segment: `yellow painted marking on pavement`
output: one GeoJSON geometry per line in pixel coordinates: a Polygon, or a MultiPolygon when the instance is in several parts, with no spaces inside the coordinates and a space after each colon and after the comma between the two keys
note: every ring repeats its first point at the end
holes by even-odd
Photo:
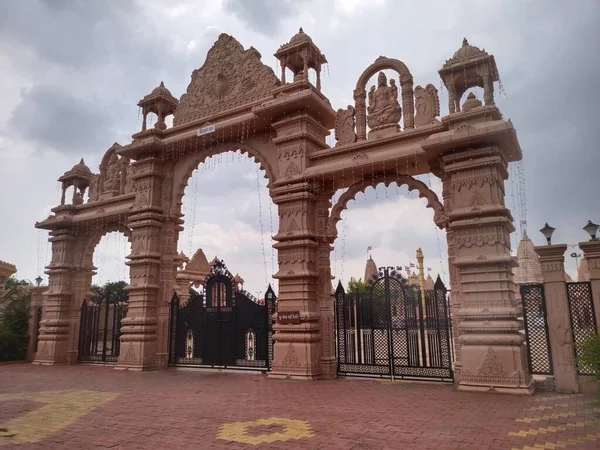
{"type": "Polygon", "coordinates": [[[50,436],[73,423],[77,420],[86,416],[94,409],[117,397],[120,394],[94,391],[72,390],[68,391],[52,391],[21,393],[0,395],[0,401],[15,400],[30,400],[45,403],[45,405],[20,417],[11,420],[0,427],[5,430],[0,433],[0,446],[4,444],[17,444],[38,442],[50,436]]]}
{"type": "Polygon", "coordinates": [[[577,437],[554,442],[548,442],[540,444],[535,444],[532,446],[525,446],[521,448],[515,448],[514,446],[512,450],[555,450],[559,448],[563,448],[588,442],[594,442],[600,439],[600,433],[596,433],[594,434],[588,434],[585,436],[577,437]]]}
{"type": "Polygon", "coordinates": [[[538,422],[544,420],[563,418],[576,416],[577,414],[573,412],[564,412],[566,413],[549,414],[551,415],[540,416],[529,418],[520,418],[514,420],[517,422],[526,422],[524,423],[538,422]]]}
{"type": "Polygon", "coordinates": [[[592,425],[600,423],[600,421],[589,420],[591,421],[582,421],[573,423],[569,423],[562,425],[550,426],[546,428],[541,428],[525,430],[521,430],[518,432],[509,432],[508,435],[511,436],[517,436],[521,437],[536,436],[539,434],[544,434],[555,433],[565,431],[569,428],[579,428],[584,427],[587,425],[592,425]]]}
{"type": "Polygon", "coordinates": [[[286,441],[293,439],[311,438],[315,436],[310,424],[305,421],[283,418],[260,419],[255,421],[245,422],[238,422],[222,424],[217,435],[217,439],[247,444],[255,445],[271,443],[278,441],[286,441]],[[251,427],[262,426],[267,426],[270,425],[279,425],[284,427],[284,432],[278,432],[253,436],[249,435],[248,432],[251,427]]]}
{"type": "Polygon", "coordinates": [[[529,408],[527,410],[534,411],[551,410],[555,408],[562,407],[576,407],[584,405],[588,405],[597,402],[594,400],[590,400],[581,402],[573,403],[560,403],[554,404],[551,406],[543,406],[545,405],[529,408]]]}

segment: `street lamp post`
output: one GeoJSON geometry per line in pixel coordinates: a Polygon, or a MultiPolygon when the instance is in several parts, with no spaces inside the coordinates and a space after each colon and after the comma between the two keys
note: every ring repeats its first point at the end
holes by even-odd
{"type": "Polygon", "coordinates": [[[547,224],[549,223],[545,223],[545,226],[539,231],[544,235],[545,239],[546,237],[547,245],[551,245],[551,239],[552,235],[555,230],[555,228],[547,224]]]}

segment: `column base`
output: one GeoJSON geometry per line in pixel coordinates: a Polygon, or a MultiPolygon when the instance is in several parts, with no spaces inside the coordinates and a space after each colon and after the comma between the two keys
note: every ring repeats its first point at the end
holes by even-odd
{"type": "Polygon", "coordinates": [[[274,349],[274,358],[272,366],[272,370],[269,374],[269,378],[292,379],[314,380],[323,378],[323,372],[321,366],[321,361],[320,342],[316,341],[308,342],[287,342],[275,342],[274,349]]]}
{"type": "Polygon", "coordinates": [[[61,365],[67,363],[67,341],[65,340],[55,341],[57,340],[48,341],[44,340],[39,342],[39,347],[34,359],[33,364],[46,365],[61,365]]]}
{"type": "Polygon", "coordinates": [[[497,386],[464,384],[459,382],[456,388],[457,391],[472,392],[500,393],[504,394],[523,395],[532,395],[535,391],[535,387],[533,381],[527,386],[520,387],[516,386],[497,386]]]}
{"type": "Polygon", "coordinates": [[[149,371],[156,369],[155,356],[156,341],[122,341],[120,355],[118,359],[117,370],[149,371]]]}
{"type": "Polygon", "coordinates": [[[321,365],[323,374],[323,378],[330,379],[337,378],[337,374],[338,364],[337,358],[321,358],[321,365]]]}

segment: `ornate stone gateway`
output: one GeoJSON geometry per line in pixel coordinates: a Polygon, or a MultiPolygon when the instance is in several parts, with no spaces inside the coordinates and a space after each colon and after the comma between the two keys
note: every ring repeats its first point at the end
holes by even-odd
{"type": "Polygon", "coordinates": [[[119,356],[120,344],[120,333],[122,321],[127,312],[127,300],[121,300],[106,294],[100,294],[88,299],[84,300],[81,307],[81,315],[78,356],[78,362],[85,362],[104,363],[109,362],[116,363],[119,356]]]}
{"type": "Polygon", "coordinates": [[[423,291],[424,295],[399,274],[397,268],[379,268],[379,274],[370,279],[365,293],[346,294],[340,282],[336,291],[336,300],[339,373],[343,375],[370,375],[394,378],[423,378],[432,380],[451,381],[453,376],[450,335],[451,329],[445,287],[438,276],[434,290],[423,291]]]}
{"type": "Polygon", "coordinates": [[[36,362],[42,364],[76,363],[81,301],[91,282],[93,250],[103,233],[119,229],[129,237],[133,248],[127,263],[130,267],[129,308],[121,326],[119,368],[146,370],[168,367],[170,301],[176,288],[179,234],[184,224],[181,206],[185,188],[194,169],[208,157],[236,149],[254,158],[269,180],[268,188],[279,215],[279,230],[274,237],[278,258],[278,313],[299,318],[296,323],[277,322],[274,327],[274,351],[271,377],[308,379],[337,376],[334,305],[331,282],[330,253],[338,235],[336,226],[348,201],[368,187],[395,182],[417,190],[434,212],[434,223],[447,233],[456,362],[453,369],[458,389],[531,394],[534,386],[528,368],[519,304],[515,301],[510,240],[514,221],[504,199],[508,164],[523,158],[513,123],[504,119],[494,102],[494,85],[500,78],[494,57],[465,41],[438,72],[449,95],[448,114],[441,118],[434,74],[418,86],[404,61],[380,56],[356,80],[353,105],[335,110],[321,89],[320,74],[326,57],[302,29],[274,53],[281,65],[281,77],[261,62],[261,54],[223,33],[209,51],[204,65],[193,72],[187,91],[177,100],[162,83],[139,102],[143,115],[142,130],[132,135],[132,141],[110,147],[101,162],[99,174],[93,174],[83,161],[60,177],[63,189],[62,201],[38,227],[51,231],[52,253],[36,362]],[[413,176],[431,173],[442,179],[442,199],[413,176]],[[153,128],[145,125],[149,113],[158,116],[153,128]],[[330,147],[325,138],[334,130],[337,144],[330,147]],[[335,205],[331,204],[335,191],[346,189],[335,205]],[[478,100],[471,88],[481,87],[484,97],[478,100]],[[309,71],[315,71],[314,84],[309,80],[309,71]],[[164,119],[173,114],[172,128],[164,119]]]}
{"type": "Polygon", "coordinates": [[[276,298],[273,291],[269,286],[263,302],[251,298],[247,292],[238,290],[234,278],[221,261],[216,261],[204,283],[204,294],[193,293],[185,305],[180,305],[178,295],[174,296],[171,306],[170,353],[169,361],[170,365],[203,366],[212,367],[269,369],[272,359],[272,319],[275,309],[276,298]]]}

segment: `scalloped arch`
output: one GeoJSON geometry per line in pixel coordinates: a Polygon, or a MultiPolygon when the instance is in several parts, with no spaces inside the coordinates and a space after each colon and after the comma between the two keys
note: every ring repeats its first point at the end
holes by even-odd
{"type": "Polygon", "coordinates": [[[427,207],[434,209],[434,223],[441,229],[445,229],[447,222],[446,214],[442,204],[435,193],[422,182],[410,176],[404,175],[380,175],[370,179],[366,179],[352,185],[347,191],[342,194],[337,202],[333,207],[327,223],[327,236],[334,239],[337,237],[337,224],[341,219],[342,212],[347,208],[347,204],[350,200],[354,200],[357,194],[364,191],[369,187],[375,187],[381,183],[388,187],[392,182],[396,182],[399,186],[406,185],[410,191],[417,190],[419,194],[419,198],[423,198],[427,199],[427,207]]]}
{"type": "Polygon", "coordinates": [[[260,169],[264,171],[268,180],[267,189],[276,179],[276,173],[263,153],[251,145],[239,143],[223,143],[211,149],[211,151],[207,151],[193,157],[178,160],[184,167],[183,174],[178,176],[173,182],[174,193],[173,204],[177,206],[178,213],[181,213],[181,207],[186,188],[195,169],[209,157],[230,151],[239,151],[243,154],[245,154],[259,164],[260,169]]]}
{"type": "Polygon", "coordinates": [[[122,232],[131,244],[131,230],[123,224],[119,223],[112,223],[107,225],[100,230],[86,236],[79,242],[82,242],[78,245],[81,250],[79,253],[80,257],[76,261],[76,266],[83,268],[93,266],[93,255],[96,248],[102,238],[109,233],[114,232],[122,232]]]}

